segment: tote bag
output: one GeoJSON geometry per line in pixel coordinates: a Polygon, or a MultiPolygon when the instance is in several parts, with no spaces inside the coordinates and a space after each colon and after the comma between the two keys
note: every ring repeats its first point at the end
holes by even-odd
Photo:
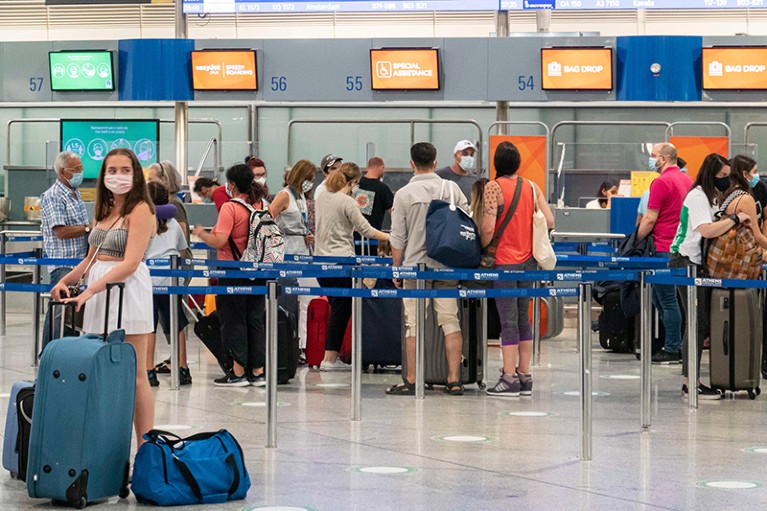
{"type": "Polygon", "coordinates": [[[533,237],[532,242],[533,256],[543,270],[553,270],[557,263],[557,258],[551,245],[547,223],[543,212],[538,208],[536,194],[536,189],[534,183],[530,181],[533,191],[534,210],[533,217],[533,237]]]}
{"type": "Polygon", "coordinates": [[[478,229],[469,215],[464,211],[456,206],[454,191],[457,185],[443,180],[439,198],[444,197],[444,188],[446,182],[450,191],[449,201],[438,199],[432,200],[429,206],[426,217],[426,242],[427,256],[436,261],[450,268],[477,268],[481,261],[481,244],[478,229]]]}

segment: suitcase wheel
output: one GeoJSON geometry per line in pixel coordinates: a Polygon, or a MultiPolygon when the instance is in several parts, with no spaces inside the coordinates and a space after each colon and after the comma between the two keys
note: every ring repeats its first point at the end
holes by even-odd
{"type": "Polygon", "coordinates": [[[478,382],[478,384],[477,384],[480,391],[484,391],[486,389],[487,385],[483,382],[478,382]]]}
{"type": "Polygon", "coordinates": [[[761,393],[761,391],[760,387],[758,387],[754,390],[756,390],[756,394],[758,397],[761,393]]]}
{"type": "Polygon", "coordinates": [[[751,389],[747,391],[748,393],[748,395],[751,400],[755,400],[757,396],[757,394],[755,390],[751,389]]]}

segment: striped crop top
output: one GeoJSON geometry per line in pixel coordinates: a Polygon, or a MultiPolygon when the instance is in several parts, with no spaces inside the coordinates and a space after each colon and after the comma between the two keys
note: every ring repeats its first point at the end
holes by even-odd
{"type": "MultiPolygon", "coordinates": [[[[90,246],[97,247],[101,246],[98,254],[119,258],[124,258],[128,239],[128,230],[124,227],[108,229],[94,228],[89,236],[88,241],[90,246]]],[[[147,254],[151,245],[150,242],[141,260],[146,260],[147,254]]]]}

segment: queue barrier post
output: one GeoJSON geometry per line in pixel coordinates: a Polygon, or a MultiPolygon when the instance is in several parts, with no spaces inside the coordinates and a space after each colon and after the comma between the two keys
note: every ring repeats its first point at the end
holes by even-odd
{"type": "Polygon", "coordinates": [[[651,406],[652,372],[651,364],[652,350],[651,346],[652,330],[652,304],[651,297],[652,289],[651,285],[646,281],[646,277],[650,272],[642,272],[640,276],[640,351],[641,371],[640,375],[641,397],[641,406],[640,413],[641,427],[645,430],[649,429],[651,425],[651,406]]]}
{"type": "MultiPolygon", "coordinates": [[[[533,358],[532,363],[533,367],[539,367],[541,363],[541,329],[540,325],[541,319],[541,298],[536,296],[532,299],[533,313],[532,325],[533,335],[533,358]]],[[[540,286],[540,282],[536,281],[535,280],[533,288],[538,289],[540,286]]]]}
{"type": "Polygon", "coordinates": [[[592,460],[592,357],[591,334],[591,295],[592,287],[591,283],[579,283],[578,315],[579,372],[580,376],[579,394],[581,410],[580,415],[581,450],[580,459],[584,461],[592,460]]]}
{"type": "Polygon", "coordinates": [[[481,390],[485,388],[489,377],[488,372],[488,300],[486,297],[480,299],[481,309],[481,329],[480,338],[482,341],[481,365],[482,367],[480,376],[481,380],[478,383],[481,390]]]}
{"type": "MultiPolygon", "coordinates": [[[[362,344],[362,297],[352,297],[352,304],[352,383],[351,388],[352,400],[351,421],[361,421],[361,390],[362,354],[361,350],[362,344]]],[[[362,289],[362,278],[358,277],[354,279],[354,289],[362,289]]]]}
{"type": "MultiPolygon", "coordinates": [[[[416,369],[415,396],[417,400],[423,400],[425,396],[425,329],[426,307],[426,299],[419,297],[416,301],[416,316],[415,320],[416,326],[416,334],[415,338],[416,348],[416,369]]],[[[416,282],[416,289],[421,290],[425,290],[425,281],[419,278],[416,282]]],[[[423,263],[419,263],[417,271],[422,272],[426,271],[426,265],[423,263]]]]}
{"type": "MultiPolygon", "coordinates": [[[[0,291],[0,336],[6,336],[6,314],[7,310],[6,293],[4,289],[0,291]]],[[[6,246],[7,241],[5,232],[0,232],[0,256],[6,256],[6,246]]],[[[7,282],[6,269],[6,264],[3,262],[0,266],[0,282],[4,283],[7,282]]]]}
{"type": "MultiPolygon", "coordinates": [[[[688,391],[688,407],[693,410],[698,408],[698,395],[697,391],[699,374],[698,373],[698,336],[697,332],[698,314],[697,288],[694,286],[687,286],[686,290],[687,296],[687,335],[688,391]]],[[[686,269],[688,278],[696,278],[696,266],[690,266],[686,269]]]]}
{"type": "MultiPolygon", "coordinates": [[[[171,368],[170,389],[175,391],[180,389],[180,372],[179,339],[178,311],[180,295],[167,295],[169,300],[169,331],[171,354],[170,352],[171,368]]],[[[170,270],[177,270],[179,266],[179,257],[176,255],[170,255],[170,270]]],[[[179,285],[179,278],[175,276],[171,278],[171,285],[175,287],[179,285]]]]}
{"type": "MultiPolygon", "coordinates": [[[[38,290],[32,293],[33,298],[32,309],[32,363],[33,367],[37,367],[40,342],[40,314],[41,294],[38,290]]],[[[41,276],[42,266],[38,264],[33,267],[32,284],[41,284],[41,276]]],[[[34,249],[34,258],[42,258],[42,248],[38,248],[34,249]]]]}
{"type": "Polygon", "coordinates": [[[267,418],[267,439],[266,448],[277,448],[276,418],[277,408],[277,388],[278,354],[277,349],[278,321],[277,280],[269,280],[267,284],[267,294],[265,307],[266,319],[265,329],[266,343],[266,396],[267,418]]]}

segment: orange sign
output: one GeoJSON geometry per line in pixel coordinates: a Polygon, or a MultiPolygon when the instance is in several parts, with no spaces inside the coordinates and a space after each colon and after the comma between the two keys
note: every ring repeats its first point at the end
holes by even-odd
{"type": "Polygon", "coordinates": [[[257,78],[256,53],[252,50],[228,50],[224,51],[214,50],[193,51],[191,55],[192,64],[193,90],[257,90],[257,78]]]}
{"type": "Polygon", "coordinates": [[[370,49],[371,81],[373,90],[439,90],[440,86],[439,71],[439,57],[437,48],[426,48],[422,49],[370,49]]]}
{"type": "Polygon", "coordinates": [[[541,53],[542,85],[543,90],[612,90],[612,48],[542,48],[541,53]]]}
{"type": "Polygon", "coordinates": [[[743,47],[733,48],[702,48],[703,89],[762,90],[767,88],[767,48],[749,48],[743,47]]]}
{"type": "Polygon", "coordinates": [[[494,158],[495,152],[499,144],[506,141],[513,143],[520,152],[521,160],[519,175],[536,183],[541,190],[546,191],[546,142],[547,140],[545,136],[490,136],[490,179],[495,179],[496,175],[496,170],[494,166],[494,158]]]}
{"type": "Polygon", "coordinates": [[[729,159],[729,141],[728,137],[707,137],[685,136],[672,136],[668,141],[677,148],[678,155],[686,161],[689,177],[695,181],[700,168],[707,155],[713,153],[717,153],[729,159]]]}

